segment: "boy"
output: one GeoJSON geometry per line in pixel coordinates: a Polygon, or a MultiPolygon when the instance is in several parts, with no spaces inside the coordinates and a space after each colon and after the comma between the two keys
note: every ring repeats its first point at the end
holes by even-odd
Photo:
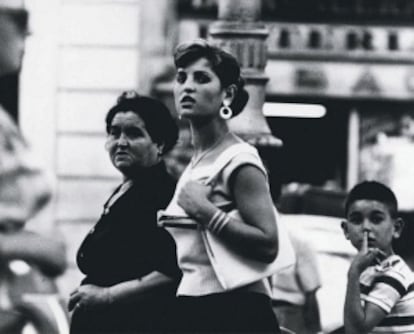
{"type": "Polygon", "coordinates": [[[344,321],[346,333],[414,333],[414,275],[401,257],[395,255],[392,246],[393,239],[400,236],[403,226],[403,221],[397,216],[398,208],[397,200],[393,192],[386,186],[377,182],[372,181],[359,183],[350,191],[345,202],[345,210],[346,220],[341,224],[346,237],[359,252],[352,262],[349,270],[344,312],[344,321]]]}

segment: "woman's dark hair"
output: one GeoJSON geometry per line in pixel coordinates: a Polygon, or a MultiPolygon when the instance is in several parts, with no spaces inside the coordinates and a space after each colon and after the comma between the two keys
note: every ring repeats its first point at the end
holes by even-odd
{"type": "Polygon", "coordinates": [[[206,59],[210,62],[212,69],[218,77],[223,87],[227,87],[233,84],[237,87],[237,91],[230,107],[233,112],[233,117],[239,114],[243,109],[247,103],[249,97],[248,93],[244,88],[245,81],[241,76],[240,66],[237,60],[234,56],[220,48],[211,44],[205,40],[201,39],[197,39],[190,42],[183,43],[178,45],[174,53],[174,61],[176,68],[185,67],[194,62],[202,58],[206,59]]]}
{"type": "Polygon", "coordinates": [[[173,148],[177,141],[178,137],[178,128],[168,108],[161,102],[151,97],[140,95],[134,91],[123,92],[118,98],[117,102],[108,112],[105,119],[106,123],[106,131],[109,132],[113,119],[117,113],[131,111],[138,115],[144,122],[147,130],[153,141],[160,145],[164,145],[163,154],[167,153],[173,148]]]}

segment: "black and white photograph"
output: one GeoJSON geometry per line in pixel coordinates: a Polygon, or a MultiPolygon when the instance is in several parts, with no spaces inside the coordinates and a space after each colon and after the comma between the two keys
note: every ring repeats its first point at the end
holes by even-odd
{"type": "Polygon", "coordinates": [[[414,333],[414,109],[414,0],[0,0],[0,334],[238,334],[323,334],[414,333]]]}

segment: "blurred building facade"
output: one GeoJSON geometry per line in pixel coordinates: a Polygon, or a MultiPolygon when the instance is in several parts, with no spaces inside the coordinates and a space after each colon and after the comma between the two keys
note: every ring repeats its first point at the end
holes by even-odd
{"type": "MultiPolygon", "coordinates": [[[[24,70],[20,79],[19,118],[23,131],[47,166],[56,177],[55,200],[46,217],[62,231],[68,245],[68,254],[71,266],[61,283],[63,294],[75,287],[81,277],[74,264],[75,252],[83,238],[99,216],[105,199],[120,179],[110,163],[104,148],[105,136],[104,115],[122,90],[132,89],[161,96],[171,107],[172,49],[178,42],[197,37],[208,37],[208,26],[218,18],[217,0],[30,0],[27,5],[31,11],[33,36],[29,38],[24,70]]],[[[276,173],[281,174],[281,184],[296,182],[321,186],[334,183],[337,189],[345,190],[366,176],[375,174],[370,163],[364,165],[361,152],[378,142],[378,134],[397,135],[400,114],[414,112],[414,25],[414,1],[375,0],[262,0],[262,20],[270,33],[267,39],[268,60],[265,71],[269,79],[266,88],[266,101],[323,104],[327,111],[323,118],[302,118],[274,117],[266,119],[273,133],[284,141],[284,147],[274,153],[276,173]]],[[[181,145],[185,145],[189,138],[181,138],[181,145]]]]}

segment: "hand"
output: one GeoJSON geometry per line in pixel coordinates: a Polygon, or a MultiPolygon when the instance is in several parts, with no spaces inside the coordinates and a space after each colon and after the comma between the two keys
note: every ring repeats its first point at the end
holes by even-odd
{"type": "Polygon", "coordinates": [[[352,261],[350,271],[355,271],[360,274],[368,267],[373,264],[378,263],[378,259],[385,254],[378,248],[368,248],[368,232],[364,232],[362,244],[360,249],[358,253],[352,261]]]}
{"type": "Polygon", "coordinates": [[[112,303],[112,296],[109,287],[100,287],[93,285],[83,285],[73,291],[70,295],[68,306],[69,311],[81,311],[89,308],[93,308],[97,309],[106,307],[112,303]]]}
{"type": "Polygon", "coordinates": [[[190,181],[182,187],[178,197],[178,203],[184,210],[188,215],[194,217],[197,213],[201,207],[210,204],[209,198],[208,198],[211,192],[211,187],[202,184],[194,181],[190,181]]]}

